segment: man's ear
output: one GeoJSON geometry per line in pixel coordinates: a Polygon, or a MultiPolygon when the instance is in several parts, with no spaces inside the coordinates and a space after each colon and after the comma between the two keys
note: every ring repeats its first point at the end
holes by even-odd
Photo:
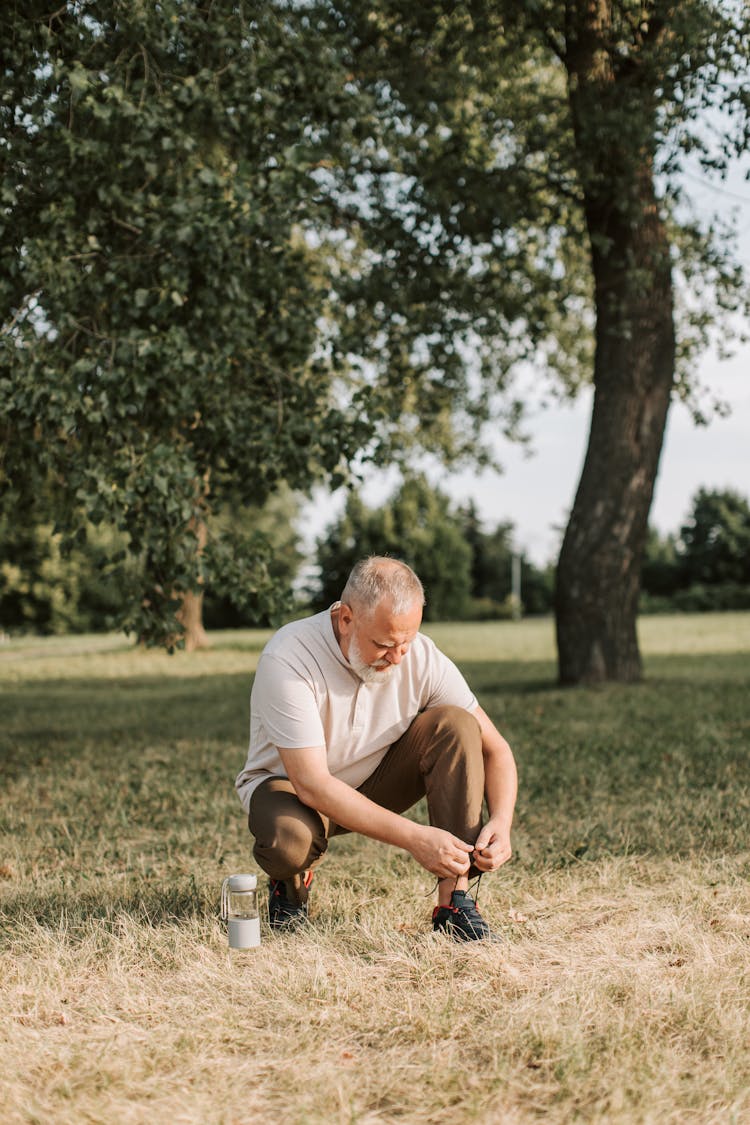
{"type": "Polygon", "coordinates": [[[338,615],[338,622],[339,630],[342,635],[347,636],[352,632],[354,619],[352,608],[345,603],[341,603],[338,615]]]}

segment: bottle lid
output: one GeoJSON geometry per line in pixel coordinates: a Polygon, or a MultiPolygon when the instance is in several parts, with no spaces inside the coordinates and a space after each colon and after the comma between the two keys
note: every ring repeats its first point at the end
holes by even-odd
{"type": "Polygon", "coordinates": [[[233,893],[252,891],[256,889],[257,885],[257,877],[253,874],[236,874],[229,877],[228,882],[228,890],[233,893]]]}

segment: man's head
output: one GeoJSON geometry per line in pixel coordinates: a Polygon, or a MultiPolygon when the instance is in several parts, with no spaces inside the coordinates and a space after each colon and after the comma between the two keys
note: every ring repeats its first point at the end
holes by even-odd
{"type": "Polygon", "coordinates": [[[393,666],[400,663],[419,629],[424,601],[423,587],[415,573],[401,561],[374,555],[357,563],[353,569],[342,593],[338,621],[339,641],[343,652],[360,678],[369,683],[381,682],[389,677],[393,666]]]}

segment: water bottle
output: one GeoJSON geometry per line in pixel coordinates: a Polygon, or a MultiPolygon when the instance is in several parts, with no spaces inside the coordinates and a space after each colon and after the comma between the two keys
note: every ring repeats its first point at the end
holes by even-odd
{"type": "Polygon", "coordinates": [[[225,879],[222,886],[221,918],[227,922],[229,948],[244,949],[258,947],[260,943],[260,925],[257,900],[257,877],[253,874],[236,874],[225,879]]]}

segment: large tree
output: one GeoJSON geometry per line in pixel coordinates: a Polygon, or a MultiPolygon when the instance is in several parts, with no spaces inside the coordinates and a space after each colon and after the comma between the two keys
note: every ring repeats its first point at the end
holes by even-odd
{"type": "Polygon", "coordinates": [[[719,171],[744,138],[745,87],[726,78],[743,74],[748,55],[744,7],[694,0],[678,5],[618,0],[408,4],[403,0],[238,3],[166,0],[158,5],[92,0],[56,5],[15,0],[6,14],[3,50],[0,240],[8,266],[0,280],[0,409],[5,447],[0,476],[5,511],[20,511],[30,491],[52,485],[61,527],[80,531],[83,517],[115,523],[128,535],[147,581],[134,600],[130,623],[144,636],[169,636],[171,612],[200,589],[202,571],[225,562],[236,584],[240,553],[203,542],[207,514],[231,488],[255,501],[283,478],[303,487],[319,470],[336,471],[364,444],[368,457],[409,456],[413,444],[486,459],[488,416],[515,434],[522,405],[510,378],[525,362],[567,391],[591,375],[596,387],[589,452],[560,560],[558,618],[561,678],[565,681],[638,677],[635,611],[640,559],[670,393],[690,393],[685,374],[693,343],[703,343],[715,306],[735,306],[738,283],[718,240],[687,222],[678,197],[680,160],[701,143],[705,106],[739,108],[738,127],[698,156],[719,171]],[[674,316],[675,278],[685,290],[687,319],[674,316]]]}
{"type": "Polygon", "coordinates": [[[320,6],[346,25],[353,76],[372,99],[361,142],[330,175],[330,194],[357,237],[358,271],[338,290],[351,309],[348,348],[356,349],[357,331],[378,342],[378,355],[401,386],[404,402],[419,395],[428,427],[453,403],[468,406],[478,424],[464,436],[477,451],[495,392],[504,392],[506,426],[518,420],[510,376],[525,360],[567,390],[591,378],[596,390],[584,469],[562,547],[557,576],[557,628],[561,681],[634,680],[642,673],[636,635],[639,575],[668,408],[675,393],[700,406],[690,366],[717,317],[746,301],[741,272],[731,261],[731,245],[715,227],[704,230],[688,216],[680,176],[689,153],[705,172],[722,174],[747,139],[747,97],[744,79],[750,56],[746,6],[733,2],[644,0],[502,0],[461,5],[381,0],[366,6],[338,0],[320,6]]]}
{"type": "Polygon", "coordinates": [[[727,17],[732,5],[651,3],[637,5],[621,0],[600,0],[582,5],[566,4],[562,24],[550,40],[566,71],[576,165],[588,235],[596,312],[595,397],[585,462],[557,567],[557,630],[562,681],[640,678],[641,666],[635,628],[641,566],[648,529],[648,519],[670,401],[677,377],[674,251],[678,243],[670,234],[669,178],[661,195],[658,176],[668,173],[669,147],[677,120],[684,129],[714,84],[722,97],[732,80],[721,64],[739,75],[750,60],[749,43],[727,17]]]}
{"type": "Polygon", "coordinates": [[[0,244],[4,261],[0,284],[0,487],[3,511],[18,520],[34,494],[50,493],[59,529],[70,537],[82,534],[87,522],[112,524],[123,532],[140,564],[129,572],[142,577],[124,622],[149,641],[175,640],[191,621],[197,631],[201,583],[208,567],[215,587],[227,566],[233,582],[261,588],[263,560],[225,545],[232,528],[223,523],[224,545],[206,539],[207,516],[228,494],[237,502],[260,502],[282,479],[305,488],[319,471],[339,471],[366,433],[355,409],[345,414],[333,397],[331,361],[319,344],[319,325],[326,314],[328,290],[308,231],[319,223],[312,170],[345,95],[336,62],[294,3],[109,0],[14,0],[4,7],[0,62],[0,244]]]}

